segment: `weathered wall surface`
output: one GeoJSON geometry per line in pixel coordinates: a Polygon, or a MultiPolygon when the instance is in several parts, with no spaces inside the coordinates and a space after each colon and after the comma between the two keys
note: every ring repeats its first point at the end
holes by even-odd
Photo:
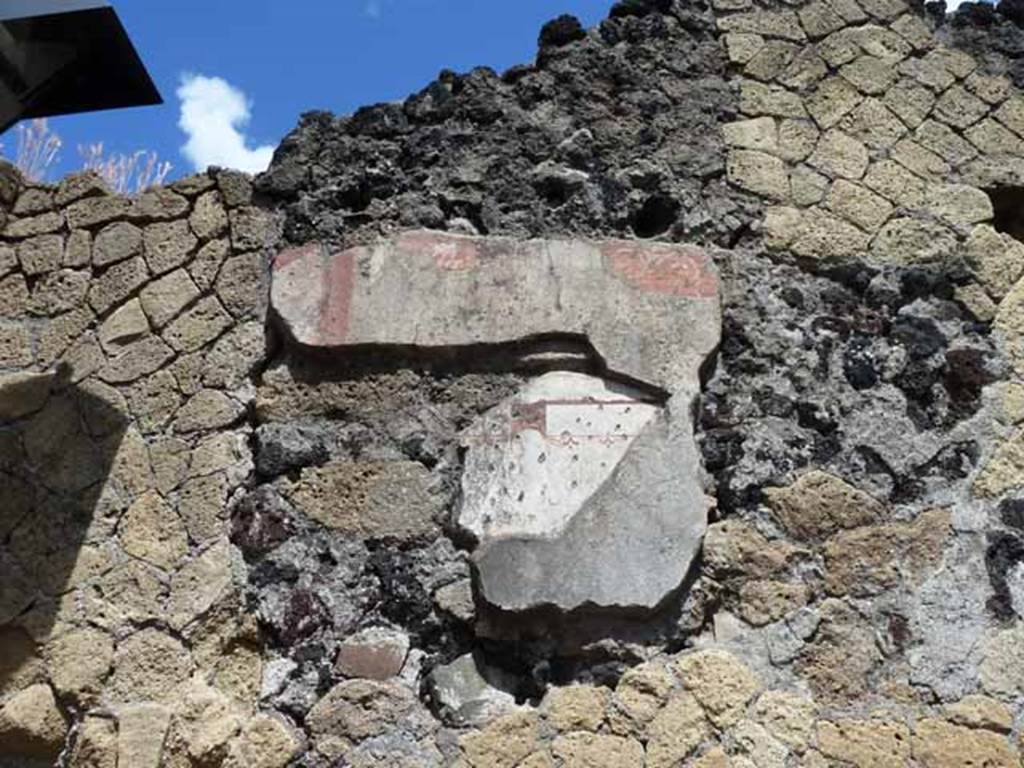
{"type": "Polygon", "coordinates": [[[0,259],[0,468],[3,497],[0,530],[0,696],[0,762],[6,765],[54,765],[60,754],[69,765],[158,765],[191,765],[214,759],[245,766],[260,749],[286,754],[297,744],[285,725],[258,713],[263,658],[259,629],[235,585],[241,561],[228,542],[227,504],[252,473],[249,420],[255,393],[252,379],[265,357],[266,264],[272,237],[267,215],[251,206],[251,182],[234,172],[197,176],[131,200],[111,195],[94,176],[70,177],[55,188],[25,185],[10,168],[4,170],[4,239],[0,259]]]}
{"type": "MultiPolygon", "coordinates": [[[[8,213],[0,253],[0,469],[6,488],[0,533],[0,765],[153,766],[754,766],[1020,766],[1024,713],[1024,261],[1019,208],[1024,182],[1024,94],[1019,89],[1022,36],[1011,4],[939,19],[894,0],[828,0],[791,4],[719,0],[713,9],[664,0],[627,0],[591,32],[564,18],[545,27],[536,66],[442,77],[403,104],[367,108],[352,116],[306,115],[252,191],[243,177],[215,172],[127,202],[79,177],[54,188],[25,187],[8,173],[0,187],[8,213]],[[604,398],[618,359],[629,361],[627,406],[695,431],[702,465],[648,451],[665,478],[645,489],[671,488],[684,477],[715,499],[701,553],[679,587],[655,607],[542,602],[505,611],[487,601],[485,554],[501,543],[466,478],[491,477],[497,460],[478,439],[516,418],[530,429],[552,386],[604,398]],[[671,386],[589,336],[595,322],[524,335],[560,294],[562,266],[537,277],[534,314],[521,316],[522,302],[477,302],[461,327],[444,310],[463,304],[465,285],[400,263],[411,297],[382,303],[372,289],[393,252],[444,250],[435,267],[471,278],[488,258],[530,259],[533,237],[592,253],[588,240],[665,241],[655,279],[678,278],[694,252],[714,259],[722,305],[721,344],[687,392],[695,407],[672,407],[671,386]],[[270,284],[306,258],[287,300],[270,303],[270,284]],[[492,311],[509,323],[479,324],[492,311]]],[[[560,526],[512,514],[513,533],[560,526]]],[[[638,439],[614,419],[601,437],[638,439]]],[[[659,251],[636,244],[635,265],[659,251]]],[[[587,506],[568,494],[567,516],[587,506]]],[[[600,317],[617,345],[623,331],[600,317]]]]}

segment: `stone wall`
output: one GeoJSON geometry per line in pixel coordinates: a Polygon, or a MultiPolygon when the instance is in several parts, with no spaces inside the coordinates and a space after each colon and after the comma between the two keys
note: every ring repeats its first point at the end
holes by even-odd
{"type": "Polygon", "coordinates": [[[0,259],[0,470],[3,487],[0,606],[0,762],[6,765],[53,765],[62,753],[64,764],[99,766],[157,766],[162,746],[165,764],[251,764],[262,750],[285,754],[298,748],[289,726],[258,711],[263,659],[259,630],[234,584],[240,561],[228,542],[227,503],[252,474],[249,419],[255,395],[253,380],[264,360],[265,265],[272,239],[268,216],[251,205],[251,182],[236,172],[210,172],[128,199],[113,195],[92,175],[71,176],[55,187],[26,184],[8,167],[3,173],[4,239],[0,259]]]}
{"type": "MultiPolygon", "coordinates": [[[[535,66],[445,74],[402,104],[371,106],[348,117],[307,114],[256,182],[217,170],[126,201],[85,176],[38,188],[5,171],[0,183],[6,218],[0,257],[0,471],[9,491],[0,518],[0,765],[151,766],[761,767],[765,766],[1020,766],[1024,720],[1024,255],[1018,206],[1024,198],[1024,101],[1017,64],[1024,39],[1011,3],[946,18],[893,0],[717,1],[713,8],[664,0],[625,0],[593,31],[564,16],[543,28],[535,66]],[[494,553],[507,541],[477,509],[472,478],[489,477],[498,462],[478,437],[522,419],[529,430],[551,378],[599,403],[607,391],[684,434],[671,458],[644,446],[637,477],[600,518],[602,540],[622,544],[626,558],[602,556],[592,537],[572,540],[541,570],[565,588],[523,604],[494,592],[494,553]],[[630,525],[632,508],[656,520],[663,487],[697,511],[705,493],[713,499],[701,552],[688,570],[687,533],[630,525]],[[721,301],[721,338],[715,353],[674,368],[654,364],[697,346],[700,291],[721,301]],[[668,595],[623,602],[630,556],[673,581],[668,595]],[[562,292],[607,270],[582,304],[562,292]],[[677,570],[654,565],[656,552],[673,552],[677,570]]],[[[607,477],[619,477],[640,439],[608,421],[604,438],[633,438],[607,477]]],[[[571,518],[593,506],[582,490],[566,507],[571,518]]],[[[552,521],[526,520],[526,540],[552,521]]]]}

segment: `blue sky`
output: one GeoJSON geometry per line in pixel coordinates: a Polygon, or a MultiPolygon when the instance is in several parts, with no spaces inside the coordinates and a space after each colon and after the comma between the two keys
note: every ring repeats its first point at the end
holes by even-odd
{"type": "MultiPolygon", "coordinates": [[[[57,176],[81,166],[77,145],[103,142],[107,150],[125,152],[149,148],[174,165],[170,178],[193,172],[193,163],[181,151],[188,137],[179,126],[181,103],[178,93],[184,74],[202,75],[189,88],[194,160],[223,152],[256,165],[266,156],[258,148],[274,146],[295,124],[300,113],[317,108],[345,114],[365,104],[400,99],[424,86],[444,68],[464,71],[475,65],[488,65],[499,71],[512,65],[533,60],[540,25],[563,12],[572,13],[590,27],[606,15],[611,0],[255,0],[114,0],[114,5],[165,100],[163,106],[54,118],[50,125],[63,139],[61,158],[52,175],[57,176]],[[245,150],[238,136],[224,135],[231,117],[243,113],[248,104],[251,116],[243,127],[245,150]],[[234,141],[234,153],[222,148],[234,141]]],[[[0,140],[9,152],[15,140],[12,130],[0,140]]]]}

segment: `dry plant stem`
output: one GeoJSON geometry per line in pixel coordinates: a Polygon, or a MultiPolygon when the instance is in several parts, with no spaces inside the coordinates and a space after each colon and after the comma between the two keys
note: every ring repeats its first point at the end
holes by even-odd
{"type": "Polygon", "coordinates": [[[160,161],[156,152],[140,150],[130,154],[116,153],[105,156],[103,144],[101,142],[79,147],[79,153],[83,160],[83,167],[97,172],[108,184],[115,191],[122,194],[136,194],[152,186],[162,184],[172,167],[168,161],[160,161]]]}
{"type": "MultiPolygon", "coordinates": [[[[79,155],[82,159],[82,168],[96,171],[114,192],[129,195],[137,194],[148,188],[163,184],[173,167],[170,162],[160,160],[156,152],[148,150],[139,150],[132,153],[117,153],[105,154],[103,142],[78,146],[79,155]]],[[[59,159],[63,141],[59,135],[50,128],[47,118],[40,118],[19,124],[16,128],[17,139],[14,163],[27,178],[34,182],[44,182],[59,159]]]]}
{"type": "Polygon", "coordinates": [[[34,181],[42,181],[59,157],[59,151],[63,143],[60,137],[51,130],[45,117],[17,125],[17,146],[15,164],[28,178],[34,181]]]}

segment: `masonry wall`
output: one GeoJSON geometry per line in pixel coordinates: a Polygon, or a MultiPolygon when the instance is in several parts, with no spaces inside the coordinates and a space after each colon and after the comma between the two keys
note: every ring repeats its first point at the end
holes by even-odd
{"type": "Polygon", "coordinates": [[[535,66],[442,76],[403,104],[373,106],[348,117],[307,114],[256,182],[217,170],[126,201],[85,176],[38,188],[5,170],[0,189],[7,214],[0,259],[0,569],[0,764],[97,766],[673,766],[1020,766],[1024,718],[1024,251],[1016,216],[1024,180],[1024,95],[1019,92],[1015,17],[969,9],[950,21],[893,0],[818,0],[800,5],[721,0],[713,8],[669,2],[619,2],[595,31],[563,18],[545,27],[535,66]],[[314,247],[330,253],[420,227],[474,236],[650,239],[695,244],[713,255],[723,288],[722,340],[694,416],[706,490],[716,500],[701,556],[679,590],[654,611],[503,613],[480,599],[471,542],[457,528],[462,430],[545,369],[600,370],[592,348],[574,342],[456,355],[382,345],[349,350],[313,349],[294,340],[267,301],[274,257],[288,248],[314,247]]]}
{"type": "Polygon", "coordinates": [[[166,739],[165,764],[198,764],[207,750],[241,764],[253,739],[292,740],[282,725],[257,714],[263,655],[255,619],[245,611],[234,584],[237,558],[227,541],[227,502],[251,474],[248,420],[254,397],[252,378],[264,356],[265,265],[271,236],[263,213],[252,206],[249,179],[227,171],[196,176],[130,200],[112,195],[93,175],[71,176],[55,187],[28,185],[8,166],[3,173],[5,216],[0,285],[0,341],[3,492],[0,685],[5,702],[0,722],[0,763],[54,765],[58,758],[76,765],[155,765],[166,739]]]}

